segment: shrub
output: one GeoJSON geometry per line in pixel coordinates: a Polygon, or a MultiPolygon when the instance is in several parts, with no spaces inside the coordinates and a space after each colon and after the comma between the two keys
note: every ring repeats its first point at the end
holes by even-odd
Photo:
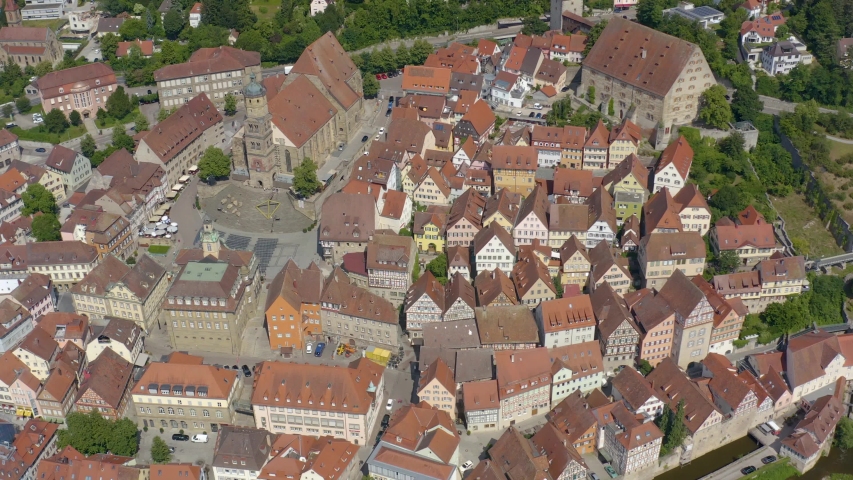
{"type": "Polygon", "coordinates": [[[741,348],[745,347],[748,343],[748,341],[747,340],[737,339],[733,341],[733,345],[737,348],[741,348]]]}
{"type": "Polygon", "coordinates": [[[263,6],[259,8],[259,12],[262,14],[267,14],[268,12],[268,8],[264,6],[263,6]]]}
{"type": "Polygon", "coordinates": [[[853,202],[847,202],[843,204],[843,208],[846,210],[853,210],[853,202]]]}
{"type": "Polygon", "coordinates": [[[159,429],[161,434],[164,433],[164,429],[162,427],[159,429]]]}

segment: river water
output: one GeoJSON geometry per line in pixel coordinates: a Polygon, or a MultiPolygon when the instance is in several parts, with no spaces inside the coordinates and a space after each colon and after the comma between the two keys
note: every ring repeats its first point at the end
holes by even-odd
{"type": "Polygon", "coordinates": [[[842,452],[839,448],[832,448],[830,452],[829,456],[825,457],[818,461],[817,465],[811,470],[799,477],[794,477],[800,480],[819,480],[833,473],[845,473],[849,474],[853,473],[853,451],[842,452]]]}

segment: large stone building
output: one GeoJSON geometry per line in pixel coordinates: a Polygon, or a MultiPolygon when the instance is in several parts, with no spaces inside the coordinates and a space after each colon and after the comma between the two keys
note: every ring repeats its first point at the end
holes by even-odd
{"type": "Polygon", "coordinates": [[[165,170],[169,184],[175,184],[181,176],[186,174],[190,167],[197,164],[206,149],[211,146],[218,146],[225,141],[222,122],[222,116],[204,92],[189,100],[182,102],[182,106],[165,120],[153,126],[149,132],[143,136],[134,154],[138,161],[157,164],[165,170]]]}
{"type": "Polygon", "coordinates": [[[633,22],[616,17],[607,26],[583,62],[580,92],[585,94],[593,86],[595,90],[596,101],[606,103],[613,98],[615,110],[628,117],[633,107],[632,120],[642,127],[652,128],[662,125],[667,136],[673,125],[688,124],[697,116],[700,102],[700,95],[716,82],[705,57],[698,46],[633,22]]]}
{"type": "Polygon", "coordinates": [[[322,427],[323,434],[352,442],[358,445],[368,445],[372,439],[369,435],[383,403],[384,385],[383,367],[365,358],[360,358],[345,368],[320,365],[296,364],[266,361],[260,364],[252,395],[252,405],[256,427],[278,434],[306,432],[310,434],[319,434],[322,427]]]}
{"type": "Polygon", "coordinates": [[[131,391],[137,420],[140,427],[167,429],[170,433],[177,433],[181,430],[189,433],[216,432],[222,424],[235,424],[234,402],[239,399],[243,384],[240,372],[202,364],[203,358],[180,353],[172,353],[166,361],[150,363],[131,391]]]}
{"type": "Polygon", "coordinates": [[[131,267],[109,254],[97,267],[87,274],[85,278],[72,288],[75,312],[93,319],[102,319],[106,317],[116,317],[132,321],[147,332],[151,330],[156,322],[159,328],[159,310],[168,285],[164,268],[146,255],[141,255],[136,264],[131,267]]]}
{"type": "Polygon", "coordinates": [[[68,116],[72,111],[76,111],[84,118],[94,118],[99,108],[106,109],[107,100],[117,87],[116,75],[110,67],[102,63],[97,62],[49,73],[37,79],[36,83],[44,112],[48,112],[53,109],[58,109],[68,116]]]}
{"type": "Polygon", "coordinates": [[[20,27],[20,12],[17,8],[17,4],[13,1],[7,1],[6,5],[15,5],[15,10],[5,12],[10,26],[0,29],[0,63],[15,63],[23,69],[28,66],[34,66],[41,62],[58,63],[63,57],[63,48],[53,31],[47,28],[20,27]],[[12,24],[16,18],[17,25],[12,24]]]}
{"type": "Polygon", "coordinates": [[[0,271],[4,275],[12,274],[16,275],[24,272],[37,273],[48,275],[58,291],[66,291],[80,280],[98,264],[99,256],[95,247],[79,241],[55,242],[30,242],[23,245],[14,245],[6,247],[0,252],[0,271]]]}
{"type": "Polygon", "coordinates": [[[230,250],[220,245],[218,235],[209,223],[205,223],[202,235],[202,249],[183,249],[173,261],[180,267],[162,303],[162,316],[169,327],[172,347],[177,350],[188,350],[237,354],[240,350],[243,331],[249,318],[256,310],[260,284],[258,272],[258,262],[253,252],[230,250]]]}
{"type": "Polygon", "coordinates": [[[161,107],[174,108],[184,105],[200,93],[204,92],[219,108],[224,107],[225,96],[230,94],[240,99],[246,79],[251,74],[261,75],[260,54],[224,46],[214,48],[202,48],[193,53],[188,61],[180,64],[168,65],[155,71],[154,76],[160,95],[161,107]]]}
{"type": "Polygon", "coordinates": [[[263,185],[271,185],[276,176],[286,181],[295,168],[307,157],[322,166],[326,156],[357,133],[357,124],[363,113],[362,75],[332,33],[328,33],[307,47],[283,81],[277,78],[268,79],[262,86],[255,82],[249,83],[244,91],[247,105],[247,121],[245,126],[236,133],[232,148],[235,172],[263,185]]]}

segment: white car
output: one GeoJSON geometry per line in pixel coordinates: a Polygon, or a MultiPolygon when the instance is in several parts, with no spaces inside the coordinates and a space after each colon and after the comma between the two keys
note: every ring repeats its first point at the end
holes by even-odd
{"type": "Polygon", "coordinates": [[[386,410],[391,411],[393,407],[393,400],[391,399],[389,399],[386,404],[386,410]]]}
{"type": "Polygon", "coordinates": [[[385,130],[385,128],[384,127],[380,127],[379,132],[379,134],[383,134],[385,130]]]}
{"type": "Polygon", "coordinates": [[[206,434],[196,434],[191,437],[191,441],[195,443],[207,443],[208,441],[208,435],[206,434]]]}
{"type": "Polygon", "coordinates": [[[464,471],[471,469],[473,466],[474,465],[472,461],[468,461],[461,465],[461,470],[464,471]]]}
{"type": "Polygon", "coordinates": [[[38,118],[34,118],[33,121],[34,124],[39,124],[43,123],[43,119],[40,117],[36,117],[38,118]]]}
{"type": "Polygon", "coordinates": [[[100,49],[98,48],[97,48],[92,51],[95,53],[100,53],[100,49]]]}
{"type": "Polygon", "coordinates": [[[311,354],[313,349],[313,344],[309,343],[307,343],[306,348],[306,354],[311,354]]]}

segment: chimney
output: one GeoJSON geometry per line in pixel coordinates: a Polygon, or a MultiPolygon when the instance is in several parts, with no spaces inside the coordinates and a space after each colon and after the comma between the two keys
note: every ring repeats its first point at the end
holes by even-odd
{"type": "Polygon", "coordinates": [[[512,354],[510,358],[511,358],[511,363],[514,363],[514,354],[512,354]]]}

